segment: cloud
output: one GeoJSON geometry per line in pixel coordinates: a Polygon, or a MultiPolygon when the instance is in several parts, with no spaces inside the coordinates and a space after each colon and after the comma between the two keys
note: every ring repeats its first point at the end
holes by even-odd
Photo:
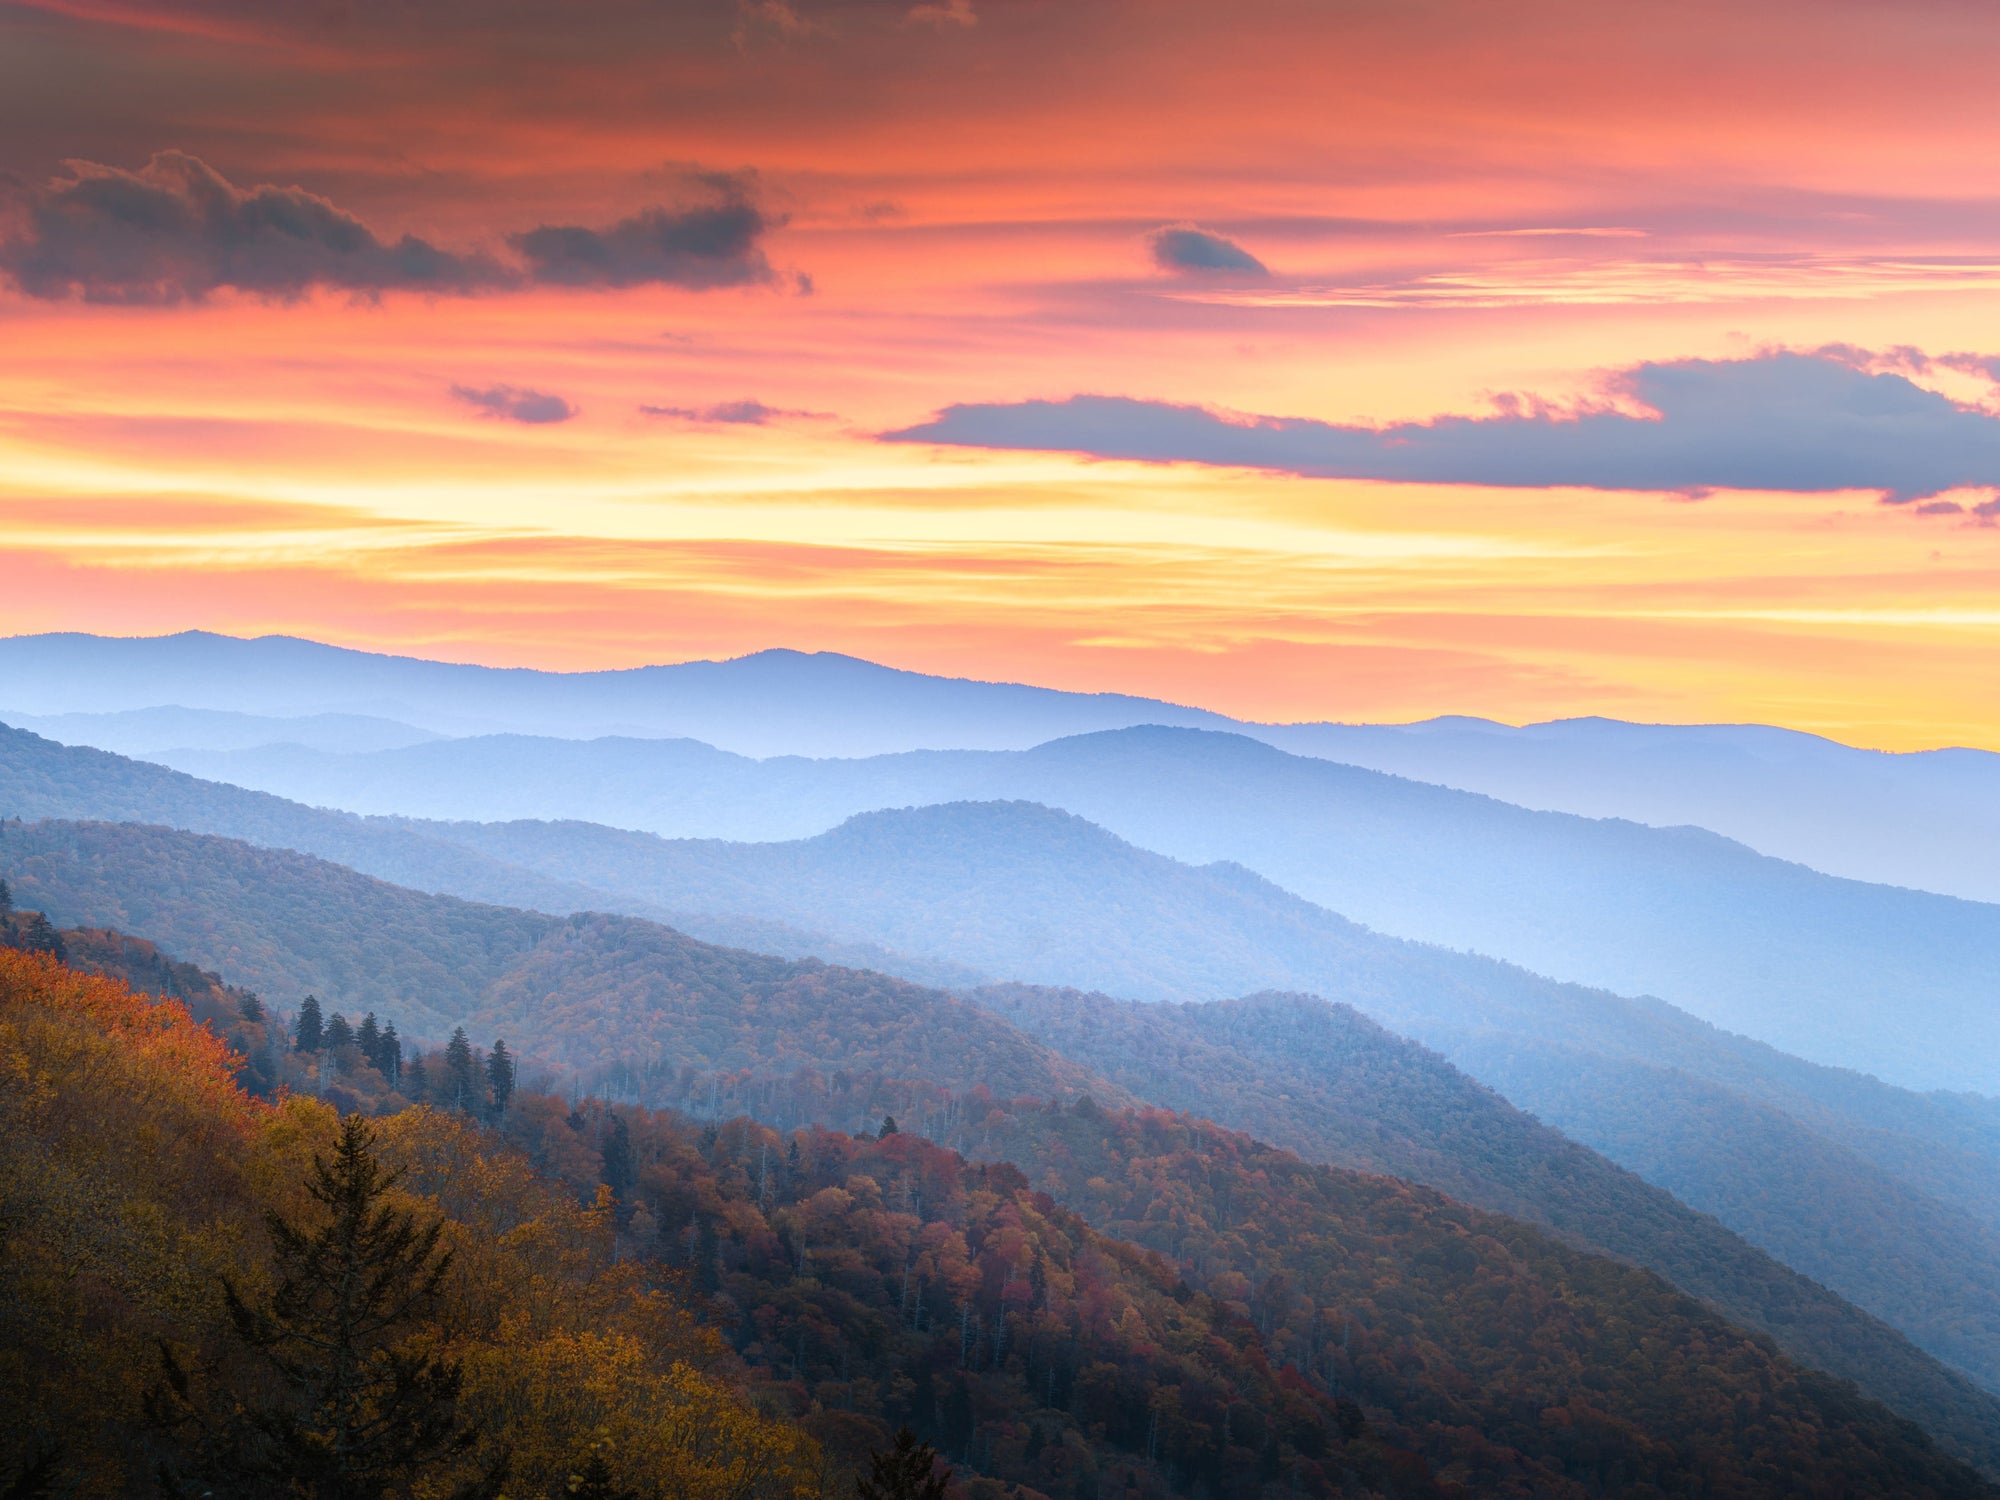
{"type": "Polygon", "coordinates": [[[1075,452],[1104,458],[1258,468],[1308,476],[1507,487],[1568,487],[1697,495],[1719,489],[1798,492],[1873,491],[1891,503],[1925,500],[1959,489],[2000,490],[2000,417],[1953,401],[1898,374],[1860,368],[1852,351],[1770,352],[1732,361],[1693,360],[1641,364],[1610,379],[1605,403],[1567,411],[1514,399],[1491,417],[1448,416],[1381,427],[1333,424],[1309,419],[1230,415],[1197,406],[1089,395],[1064,400],[946,407],[933,421],[883,436],[890,441],[1075,452]]]}
{"type": "Polygon", "coordinates": [[[1154,263],[1162,269],[1181,274],[1231,272],[1266,276],[1271,274],[1262,262],[1229,238],[1188,224],[1158,227],[1147,238],[1154,263]]]}
{"type": "Polygon", "coordinates": [[[638,409],[645,415],[703,423],[763,426],[781,418],[821,418],[827,414],[812,411],[772,407],[753,399],[743,399],[697,408],[642,405],[638,409]]]}
{"type": "Polygon", "coordinates": [[[774,274],[758,243],[774,223],[753,198],[754,180],[743,174],[708,174],[697,179],[712,201],[676,209],[653,208],[601,230],[572,226],[545,226],[511,238],[509,243],[526,261],[531,279],[545,284],[620,288],[648,284],[666,284],[700,289],[770,282],[774,274]]]}
{"type": "Polygon", "coordinates": [[[603,229],[546,225],[509,237],[521,265],[453,253],[410,235],[387,242],[353,214],[302,188],[264,184],[240,189],[203,161],[183,152],[167,150],[136,171],[72,160],[67,176],[18,197],[9,230],[0,241],[0,270],[28,297],[128,304],[198,302],[225,288],[283,301],[326,289],[372,295],[394,290],[457,294],[540,285],[620,288],[656,283],[698,290],[768,283],[776,278],[760,244],[777,221],[760,206],[749,174],[704,174],[693,178],[695,202],[652,207],[603,229]]]}
{"type": "Polygon", "coordinates": [[[487,416],[532,425],[552,424],[570,420],[579,414],[579,409],[560,396],[531,389],[502,384],[484,388],[475,388],[455,383],[451,388],[452,397],[480,409],[487,416]]]}
{"type": "Polygon", "coordinates": [[[505,272],[488,260],[451,254],[411,235],[386,243],[352,215],[302,188],[261,185],[239,190],[199,158],[166,150],[135,172],[76,160],[66,164],[70,175],[27,197],[19,230],[0,243],[0,268],[30,297],[133,304],[196,301],[225,286],[279,299],[299,297],[318,287],[372,293],[395,289],[465,292],[505,280],[505,272]]]}

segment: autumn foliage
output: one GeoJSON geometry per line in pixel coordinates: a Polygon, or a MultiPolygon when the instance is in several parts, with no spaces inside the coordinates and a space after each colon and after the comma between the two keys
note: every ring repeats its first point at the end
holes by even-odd
{"type": "MultiPolygon", "coordinates": [[[[148,1422],[165,1366],[185,1373],[189,1406],[218,1413],[269,1406],[277,1396],[227,1305],[232,1286],[247,1307],[267,1305],[276,1276],[266,1211],[309,1228],[324,1211],[307,1190],[313,1158],[331,1153],[339,1127],[333,1109],[309,1097],[260,1103],[235,1082],[238,1059],[178,1003],[137,996],[120,982],[74,973],[47,956],[0,949],[0,1410],[0,1475],[12,1476],[53,1455],[65,1482],[88,1494],[151,1493],[158,1464],[189,1461],[190,1425],[148,1422]]],[[[386,1167],[404,1172],[390,1199],[423,1222],[437,1221],[451,1268],[397,1350],[457,1366],[456,1416],[478,1439],[395,1494],[445,1496],[508,1450],[511,1495],[561,1495],[576,1468],[598,1453],[626,1488],[716,1500],[798,1500],[814,1491],[819,1468],[813,1442],[795,1427],[757,1415],[744,1402],[733,1359],[686,1305],[615,1255],[608,1206],[584,1206],[466,1124],[417,1108],[383,1124],[379,1150],[386,1167]]]]}

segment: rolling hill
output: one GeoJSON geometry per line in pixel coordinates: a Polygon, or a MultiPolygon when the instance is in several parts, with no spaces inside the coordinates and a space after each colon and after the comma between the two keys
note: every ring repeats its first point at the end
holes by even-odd
{"type": "Polygon", "coordinates": [[[1821,736],[1760,725],[1661,725],[1586,718],[1514,727],[1480,719],[1446,718],[1405,725],[1307,724],[1263,727],[1247,731],[1284,750],[1484,794],[1521,806],[1662,826],[1696,825],[1825,873],[1991,902],[2000,899],[2000,758],[1989,749],[1945,748],[1896,753],[1853,747],[1821,736]]]}
{"type": "Polygon", "coordinates": [[[1528,810],[1489,798],[1282,751],[1240,734],[1144,727],[1066,738],[1020,752],[924,752],[854,761],[752,760],[686,741],[611,739],[583,742],[512,737],[443,741],[363,756],[336,756],[296,747],[170,756],[182,768],[366,813],[487,822],[512,818],[587,821],[667,835],[780,841],[822,832],[863,811],[965,800],[1029,800],[1075,813],[1140,846],[1197,865],[1228,859],[1322,906],[1387,933],[1489,954],[1546,974],[1627,994],[1654,994],[1706,1020],[1818,1062],[1873,1072],[1902,1086],[2000,1092],[2000,1032],[1988,1024],[1994,967],[2000,963],[2000,907],[1820,874],[1704,831],[1528,810]]]}
{"type": "Polygon", "coordinates": [[[1057,736],[1145,722],[1227,726],[1224,716],[1139,698],[926,676],[831,653],[768,650],[738,659],[575,673],[493,668],[367,653],[278,635],[249,640],[192,631],[163,637],[137,639],[61,634],[0,638],[0,682],[7,684],[2,707],[27,715],[116,712],[165,706],[264,715],[361,714],[449,734],[505,732],[568,736],[615,734],[691,736],[749,754],[865,755],[931,746],[1021,748],[1057,736]]]}
{"type": "Polygon", "coordinates": [[[1903,1328],[1931,1349],[2000,1384],[2000,1224],[2000,1120],[1989,1101],[1912,1095],[1861,1077],[1802,1063],[1658,1003],[1558,984],[1492,960],[1383,937],[1303,901],[1234,866],[1191,867],[1128,845],[1079,818],[1032,804],[957,804],[863,815],[820,837],[778,845],[665,840],[580,825],[527,823],[453,829],[482,852],[563,879],[590,877],[651,905],[711,911],[758,910],[791,924],[1042,984],[1068,984],[1147,1001],[1203,1000],[1267,989],[1306,991],[1336,999],[1440,1052],[1502,1094],[1903,1328]]]}

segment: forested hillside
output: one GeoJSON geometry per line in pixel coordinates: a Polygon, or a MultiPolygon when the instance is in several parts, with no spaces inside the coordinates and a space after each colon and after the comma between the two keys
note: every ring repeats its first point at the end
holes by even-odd
{"type": "MultiPolygon", "coordinates": [[[[405,892],[317,861],[164,830],[30,824],[6,829],[0,862],[19,857],[21,903],[46,901],[67,922],[112,920],[63,914],[69,890],[103,901],[124,890],[120,911],[148,910],[173,925],[168,945],[232,975],[232,952],[256,958],[259,992],[296,998],[313,988],[327,1014],[373,1012],[414,1039],[462,1024],[482,1043],[501,1036],[522,1059],[524,1080],[557,1067],[570,1085],[700,1109],[734,1101],[787,1128],[815,1120],[848,1126],[922,1097],[922,1085],[1000,1097],[1073,1098],[1087,1092],[1106,1105],[1183,1097],[1142,1087],[1143,1078],[1073,1059],[991,1011],[887,977],[716,949],[640,920],[610,917],[548,918],[405,892]],[[892,1080],[886,1096],[856,1097],[843,1078],[892,1080]],[[464,1008],[432,1028],[418,1019],[443,996],[464,1008]],[[373,975],[362,960],[374,950],[386,956],[373,975]],[[292,963],[313,983],[284,979],[292,963]]],[[[1957,1451],[2000,1459],[2000,1404],[1920,1354],[1895,1333],[1720,1230],[1550,1134],[1528,1132],[1490,1097],[1406,1047],[1379,1070],[1372,1112],[1375,1156],[1342,1157],[1335,1124],[1292,1142],[1313,1154],[1458,1186],[1676,1276],[1805,1359],[1852,1378],[1949,1439],[1957,1451]],[[1461,1134],[1420,1125],[1453,1092],[1467,1113],[1461,1134]],[[1618,1203],[1634,1213],[1602,1241],[1590,1215],[1618,1203]],[[1510,1149],[1524,1157],[1511,1171],[1487,1158],[1510,1149]]],[[[1310,1120],[1323,1097],[1278,1077],[1246,1082],[1213,1099],[1224,1119],[1257,1127],[1310,1120]]],[[[1114,1017],[1106,1017],[1101,1061],[1123,1067],[1114,1017]]]]}
{"type": "Polygon", "coordinates": [[[1990,1101],[1919,1096],[1789,1058],[1662,1005],[1554,983],[1505,964],[1373,934],[1233,866],[1192,868],[1126,844],[1081,819],[1032,804],[953,804],[865,814],[814,840],[762,845],[666,840],[578,824],[467,825],[457,833],[483,851],[566,880],[589,876],[649,904],[760,907],[792,923],[988,971],[1048,981],[1077,976],[1115,994],[1152,999],[1219,996],[1271,988],[1327,994],[1437,1049],[1519,1105],[1646,1176],[2000,1388],[2000,1122],[1990,1101]]]}
{"type": "Polygon", "coordinates": [[[1469,1494],[1809,1493],[1829,1466],[1858,1491],[1946,1484],[1914,1428],[1890,1436],[1841,1385],[1800,1370],[1645,1272],[1561,1248],[1534,1231],[1385,1179],[1311,1167],[1212,1127],[1158,1111],[1112,1112],[1084,1100],[1066,1107],[967,1108],[955,1129],[1004,1163],[970,1179],[950,1155],[902,1132],[859,1140],[813,1133],[800,1140],[742,1124],[702,1131],[638,1110],[617,1112],[637,1170],[632,1193],[666,1254],[733,1296],[746,1354],[871,1397],[915,1367],[907,1400],[920,1412],[928,1395],[952,1452],[1021,1455],[1037,1488],[1061,1495],[1074,1465],[1032,1429],[994,1430],[978,1417],[1015,1383],[1191,1481],[1234,1447],[1270,1468],[1295,1450],[1300,1398],[1356,1401],[1392,1443],[1420,1451],[1442,1479],[1469,1494]],[[1182,1382],[1174,1396],[1123,1370],[1133,1338],[1225,1360],[1232,1347],[1286,1367],[1276,1385],[1182,1382]],[[1036,1188],[1161,1257],[1148,1277],[1128,1250],[1088,1238],[1036,1188]],[[958,1379],[898,1347],[943,1322],[958,1379]],[[801,1263],[835,1271],[843,1296],[792,1290],[801,1263]],[[1131,1302],[1089,1284],[1122,1265],[1131,1302]]]}
{"type": "Polygon", "coordinates": [[[615,1464],[608,1478],[697,1500],[811,1500],[819,1459],[808,1434],[749,1408],[740,1365],[691,1306],[662,1294],[615,1255],[615,1217],[538,1178],[463,1121],[419,1110],[378,1125],[384,1166],[409,1172],[399,1185],[365,1200],[371,1210],[405,1214],[415,1241],[371,1265],[396,1279],[366,1317],[342,1324],[326,1308],[313,1268],[265,1234],[266,1213],[315,1235],[329,1215],[310,1193],[313,1157],[339,1162],[340,1128],[330,1107],[303,1096],[263,1105],[237,1089],[226,1047],[177,1004],[137,999],[120,983],[66,971],[46,956],[0,950],[0,1060],[36,1085],[0,1089],[0,1197],[8,1248],[0,1264],[0,1484],[21,1495],[261,1494],[317,1469],[322,1493],[338,1492],[325,1459],[286,1446],[284,1419],[336,1424],[340,1466],[380,1465],[367,1476],[377,1486],[420,1473],[430,1493],[493,1494],[500,1475],[517,1495],[557,1495],[598,1450],[615,1464]],[[372,1406],[368,1423],[297,1398],[343,1359],[362,1362],[348,1389],[372,1406]],[[280,1347],[291,1367],[265,1359],[246,1327],[324,1343],[280,1347]],[[425,1276],[449,1252],[430,1292],[425,1276]]]}
{"type": "MultiPolygon", "coordinates": [[[[1821,1288],[1802,1277],[1772,1278],[1767,1259],[1712,1217],[1691,1212],[1672,1188],[1620,1168],[1466,1076],[1436,1053],[1389,1033],[1351,1008],[1311,996],[1268,994],[1209,1004],[1141,1004],[1071,991],[1005,985],[980,991],[975,998],[1025,1031],[1146,1099],[1200,1114],[1317,1160],[1364,1168],[1431,1185],[1464,1201],[1548,1225],[1574,1240],[1645,1264],[1831,1369],[1894,1368],[1902,1357],[1830,1311],[1821,1288]]],[[[1901,1266],[1923,1265],[1924,1275],[1880,1278],[1880,1305],[1929,1347],[1975,1370],[1990,1369],[1991,1325],[1978,1323],[1979,1289],[1959,1303],[1968,1267],[1948,1263],[1946,1251],[1886,1217],[1908,1205],[1909,1192],[1890,1182],[1867,1196],[1865,1168],[1826,1173],[1831,1147],[1784,1117],[1746,1125],[1710,1099],[1711,1113],[1686,1112],[1719,1138],[1685,1147],[1678,1155],[1713,1161],[1742,1200],[1786,1182],[1820,1191],[1818,1204],[1761,1202],[1738,1217],[1763,1217],[1795,1238],[1788,1266],[1822,1259],[1823,1247],[1799,1243],[1832,1204],[1874,1211],[1874,1221],[1847,1226],[1901,1266]],[[1753,1154],[1786,1131],[1798,1138],[1796,1154],[1760,1161],[1753,1154]]],[[[1630,1143],[1662,1162],[1676,1158],[1674,1142],[1630,1143]]],[[[1571,1089],[1597,1075],[1587,1057],[1570,1067],[1571,1089]]],[[[1980,1226],[1960,1224],[1961,1243],[1986,1243],[1980,1226]]],[[[1935,1222],[1937,1204],[1917,1208],[1917,1223],[1935,1222]]]]}
{"type": "Polygon", "coordinates": [[[45,1078],[38,1092],[7,1095],[0,1155],[11,1225],[0,1380],[18,1420],[0,1439],[5,1472],[86,1475],[93,1493],[135,1489],[156,1454],[174,1471],[225,1483],[261,1440],[192,1419],[269,1400],[250,1344],[236,1357],[218,1272],[257,1304],[267,1277],[315,1274],[242,1234],[261,1206],[311,1221],[303,1164],[317,1150],[339,1184],[372,1153],[405,1172],[402,1202],[436,1220],[454,1259],[404,1317],[445,1379],[411,1392],[439,1421],[425,1462],[498,1476],[502,1434],[513,1488],[543,1495],[593,1453],[647,1488],[707,1500],[811,1494],[816,1451],[843,1473],[900,1420],[935,1438],[969,1481],[985,1474],[1077,1500],[1186,1494],[1638,1496],[1663,1493],[1981,1496],[1995,1491],[1880,1407],[1788,1361],[1644,1272],[1561,1248],[1532,1230],[1394,1182],[1305,1164],[1187,1117],[1094,1104],[967,1108],[958,1123],[1024,1164],[975,1164],[886,1123],[874,1137],[715,1125],[528,1094],[501,1100],[496,1126],[550,1176],[539,1180],[463,1114],[415,1109],[336,1141],[332,1112],[302,1097],[273,1109],[236,1091],[225,1051],[174,1002],[152,1003],[36,955],[0,953],[0,1042],[45,1078]],[[83,1345],[61,1340],[81,1285],[60,1269],[86,1243],[95,1325],[83,1345]],[[137,1211],[157,1226],[138,1244],[107,1231],[137,1211]],[[705,1303],[733,1360],[676,1298],[705,1303]],[[150,1153],[164,1126],[178,1158],[165,1174],[150,1153]],[[160,1335],[169,1349],[164,1382],[147,1354],[160,1335]],[[99,1187],[80,1199],[61,1184],[83,1173],[99,1187]],[[115,1083],[117,1110],[107,1117],[95,1092],[115,1083]]]}

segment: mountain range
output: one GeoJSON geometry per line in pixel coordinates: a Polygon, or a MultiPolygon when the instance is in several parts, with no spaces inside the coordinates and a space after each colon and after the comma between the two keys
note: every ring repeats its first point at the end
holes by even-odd
{"type": "MultiPolygon", "coordinates": [[[[1922,1355],[1890,1329],[1676,1201],[1508,1106],[1433,1055],[1326,1001],[1272,998],[1219,1007],[1146,1005],[1017,988],[967,1000],[874,974],[719,949],[635,918],[555,917],[406,891],[307,856],[151,827],[46,823],[9,826],[0,838],[0,862],[19,898],[74,924],[126,927],[272,1001],[294,1002],[310,986],[328,1011],[378,1013],[419,1036],[455,1024],[493,1035],[571,1084],[651,1103],[754,1101],[778,1111],[802,1075],[881,1079],[900,1110],[910,1080],[982,1097],[1080,1100],[1111,1110],[1153,1101],[1196,1108],[1349,1170],[1394,1171],[1540,1223],[1566,1241],[1651,1267],[1816,1366],[1849,1378],[1984,1463],[2000,1463],[2000,1401],[1922,1355]]],[[[955,1106],[905,1119],[949,1136],[964,1113],[955,1106]]],[[[963,1137],[967,1149],[997,1152],[992,1123],[963,1137]]]]}
{"type": "Polygon", "coordinates": [[[71,635],[0,639],[0,720],[75,744],[167,758],[185,770],[356,810],[445,817],[574,816],[681,835],[793,838],[832,826],[655,826],[572,806],[441,808],[409,800],[439,792],[417,766],[340,767],[265,749],[282,746],[363,757],[445,735],[690,737],[752,756],[858,757],[915,749],[1022,748],[1065,735],[1147,724],[1234,730],[1290,751],[1492,796],[1532,808],[1668,826],[1695,825],[1829,874],[1980,900],[2000,900],[2000,756],[1962,747],[1891,754],[1766,725],[1637,724],[1592,717],[1516,727],[1458,716],[1402,725],[1264,724],[1150,699],[928,677],[826,653],[766,652],[733,661],[578,674],[489,669],[356,652],[278,636],[249,641],[192,632],[144,640],[71,635]],[[308,790],[313,782],[370,787],[396,804],[369,806],[308,790]],[[245,751],[232,764],[183,762],[182,755],[245,751]]]}
{"type": "Polygon", "coordinates": [[[918,752],[863,760],[747,759],[689,741],[495,738],[440,741],[367,756],[331,757],[298,748],[166,757],[187,768],[358,812],[445,818],[579,820],[679,837],[783,840],[829,829],[861,812],[962,800],[1028,800],[1081,815],[1136,845],[1197,865],[1230,860],[1319,905],[1387,933],[1491,955],[1552,976],[1628,994],[1654,994],[1702,1018],[1804,1057],[1920,1088],[2000,1089],[2000,1033],[1988,1024],[1995,962],[2000,962],[2000,906],[1828,876],[1703,831],[1528,810],[1495,799],[1283,751],[1242,735],[1142,726],[1078,736],[1015,752],[918,752]],[[269,773],[244,775],[245,755],[269,773]]]}
{"type": "MultiPolygon", "coordinates": [[[[873,814],[815,840],[773,846],[671,841],[584,825],[440,825],[364,819],[315,810],[15,732],[0,735],[0,804],[45,813],[177,823],[318,853],[387,879],[557,913],[590,908],[666,918],[699,935],[797,955],[853,955],[871,966],[965,989],[982,977],[1078,984],[1156,1000],[1218,997],[1274,987],[1323,993],[1437,1048],[1490,1086],[1887,1318],[1942,1355],[2000,1382],[1990,1351],[2000,1322],[2000,1119],[1978,1098],[1909,1094],[1858,1075],[1814,1066],[1716,1029],[1662,1004],[1552,983],[1502,963],[1381,937],[1233,867],[1192,868],[1127,845],[1081,819],[1031,804],[962,805],[873,814]]],[[[248,940],[220,946],[146,912],[84,900],[87,874],[110,856],[48,864],[52,903],[73,920],[136,930],[200,954],[254,953],[248,940]]],[[[293,961],[249,971],[241,981],[295,1000],[299,984],[333,989],[333,975],[293,961]]],[[[204,890],[194,909],[227,912],[266,881],[261,874],[204,890]]],[[[19,827],[7,836],[29,858],[42,834],[19,827]]],[[[400,964],[387,953],[372,962],[378,984],[400,964]]]]}

